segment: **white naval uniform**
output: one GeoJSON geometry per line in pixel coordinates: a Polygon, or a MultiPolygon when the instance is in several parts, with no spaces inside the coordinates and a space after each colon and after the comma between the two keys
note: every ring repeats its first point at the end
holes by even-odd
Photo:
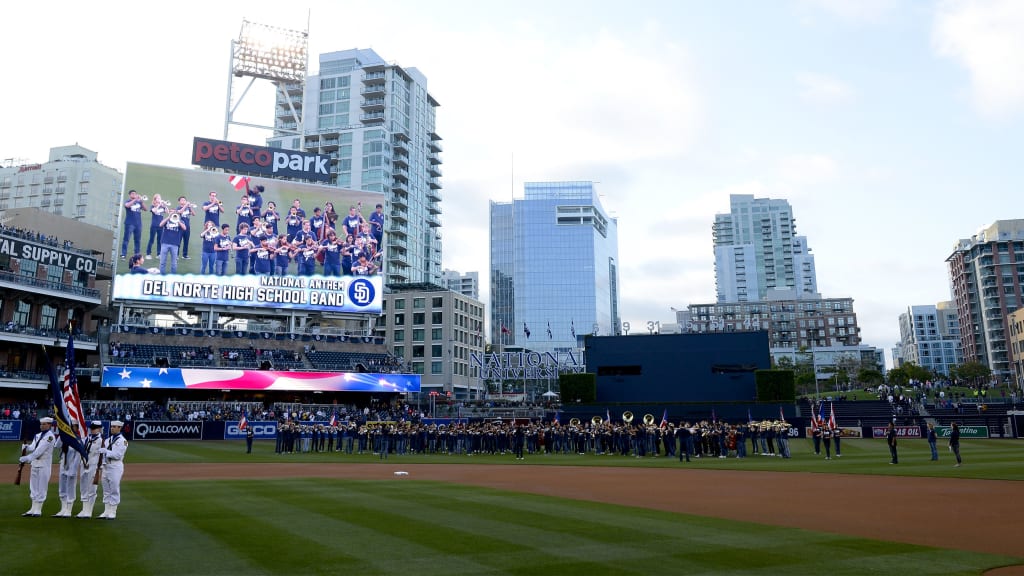
{"type": "Polygon", "coordinates": [[[52,428],[45,432],[40,432],[35,435],[32,442],[26,445],[28,452],[19,461],[30,464],[31,468],[30,483],[30,497],[32,502],[41,504],[46,500],[48,486],[52,470],[52,453],[57,440],[52,428]]]}
{"type": "Polygon", "coordinates": [[[104,462],[102,468],[101,482],[103,487],[103,500],[104,504],[116,506],[120,503],[120,484],[124,469],[123,461],[127,448],[127,441],[121,433],[110,436],[104,443],[104,462]]]}
{"type": "Polygon", "coordinates": [[[93,482],[99,467],[99,459],[103,449],[104,440],[101,434],[90,434],[86,440],[85,446],[88,457],[81,471],[81,500],[83,503],[95,501],[98,486],[93,482]]]}
{"type": "Polygon", "coordinates": [[[61,445],[61,452],[58,469],[59,473],[59,497],[62,502],[73,503],[77,497],[78,482],[81,469],[82,459],[81,454],[76,450],[69,447],[65,450],[61,445]]]}

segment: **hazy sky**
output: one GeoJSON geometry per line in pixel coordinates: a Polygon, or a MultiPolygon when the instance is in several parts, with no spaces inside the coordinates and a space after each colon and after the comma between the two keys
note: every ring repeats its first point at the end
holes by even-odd
{"type": "MultiPolygon", "coordinates": [[[[342,2],[148,3],[20,2],[5,6],[0,51],[5,56],[0,157],[45,161],[49,147],[77,143],[99,152],[100,161],[123,171],[128,161],[187,167],[193,136],[222,137],[231,39],[237,38],[243,19],[297,29],[310,28],[310,73],[317,74],[317,54],[351,48],[373,48],[387,60],[423,71],[438,102],[437,130],[444,139],[444,268],[480,272],[486,295],[488,200],[509,201],[527,181],[596,180],[606,208],[619,218],[622,318],[637,327],[649,320],[675,321],[670,308],[715,301],[711,228],[715,212],[728,212],[730,192],[788,199],[816,257],[819,288],[825,297],[854,297],[865,343],[889,349],[898,339],[898,314],[909,306],[949,299],[946,259],[956,242],[995,220],[1024,217],[1018,208],[1024,108],[1024,2],[1012,0],[938,3],[889,0],[824,0],[701,2],[663,1],[349,1],[342,2]]],[[[270,123],[273,93],[259,89],[245,98],[235,119],[270,123]]],[[[262,144],[265,133],[232,127],[228,139],[262,144]]]]}

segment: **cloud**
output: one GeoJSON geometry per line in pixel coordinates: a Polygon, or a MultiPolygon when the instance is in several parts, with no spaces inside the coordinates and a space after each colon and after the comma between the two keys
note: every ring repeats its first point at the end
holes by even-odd
{"type": "Polygon", "coordinates": [[[829,156],[822,154],[797,154],[782,158],[779,164],[779,174],[784,187],[798,187],[816,186],[833,181],[838,177],[840,171],[838,163],[829,156]]]}
{"type": "Polygon", "coordinates": [[[803,101],[815,104],[839,104],[847,102],[853,99],[853,92],[851,88],[840,80],[829,76],[807,73],[797,74],[796,80],[799,86],[799,98],[803,101]]]}
{"type": "Polygon", "coordinates": [[[932,33],[932,45],[938,55],[957,61],[967,69],[971,79],[970,92],[974,107],[985,116],[1002,117],[1019,113],[1024,107],[1024,3],[1014,0],[988,0],[984,1],[960,1],[943,3],[936,12],[932,33]]]}
{"type": "Polygon", "coordinates": [[[858,24],[874,24],[882,21],[896,8],[897,0],[805,0],[804,4],[812,6],[829,13],[847,22],[858,24]]]}

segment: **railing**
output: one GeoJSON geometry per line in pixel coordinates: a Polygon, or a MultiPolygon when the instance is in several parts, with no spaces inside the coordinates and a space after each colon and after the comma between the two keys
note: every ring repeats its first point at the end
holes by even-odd
{"type": "Polygon", "coordinates": [[[0,271],[0,281],[2,281],[31,286],[66,293],[70,293],[75,295],[99,299],[100,295],[98,290],[63,283],[44,281],[26,276],[18,275],[4,271],[0,271]]]}

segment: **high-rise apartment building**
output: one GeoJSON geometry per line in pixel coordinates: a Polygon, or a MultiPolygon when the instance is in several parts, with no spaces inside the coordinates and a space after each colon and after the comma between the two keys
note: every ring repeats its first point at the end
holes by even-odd
{"type": "Polygon", "coordinates": [[[500,347],[513,345],[537,351],[568,351],[577,347],[577,337],[586,334],[617,335],[619,325],[619,268],[616,218],[607,215],[591,182],[526,183],[524,198],[490,205],[491,311],[491,342],[500,347]]]}
{"type": "Polygon", "coordinates": [[[970,238],[958,240],[947,261],[959,323],[963,360],[979,362],[987,365],[999,379],[1010,377],[1012,359],[1008,343],[1010,314],[1021,307],[1024,281],[1024,219],[1011,220],[1000,220],[980,230],[970,238]]]}
{"type": "Polygon", "coordinates": [[[443,271],[443,283],[448,289],[479,301],[479,276],[478,272],[468,272],[464,274],[457,271],[447,269],[443,271]]]}
{"type": "Polygon", "coordinates": [[[953,302],[946,301],[933,305],[911,306],[899,316],[900,336],[899,356],[894,355],[894,362],[897,357],[900,363],[909,362],[928,369],[939,374],[950,375],[950,368],[963,362],[960,350],[960,330],[957,309],[953,302]]]}
{"type": "Polygon", "coordinates": [[[730,213],[716,215],[713,229],[717,302],[754,302],[766,299],[772,290],[795,290],[796,298],[814,298],[817,294],[817,287],[814,257],[810,252],[806,237],[796,236],[796,227],[790,204],[785,200],[762,198],[755,199],[752,195],[730,195],[730,213]]]}
{"type": "MultiPolygon", "coordinates": [[[[267,141],[270,146],[313,152],[330,156],[331,183],[342,188],[381,192],[386,196],[385,250],[383,271],[386,284],[419,283],[441,284],[441,138],[435,130],[435,111],[439,104],[427,91],[427,79],[419,70],[388,63],[372,49],[352,49],[322,54],[319,58],[319,74],[306,77],[305,87],[295,84],[284,87],[293,97],[279,96],[276,107],[274,137],[267,141]],[[296,127],[290,107],[296,105],[296,96],[302,109],[302,127],[296,127]]],[[[363,214],[367,217],[374,207],[363,207],[363,214]]],[[[347,207],[336,207],[341,214],[347,207]]]]}
{"type": "Polygon", "coordinates": [[[120,171],[102,164],[97,160],[97,153],[77,145],[51,147],[48,161],[44,163],[23,163],[11,160],[0,166],[0,220],[5,219],[8,209],[36,207],[44,211],[112,231],[116,229],[120,214],[119,205],[123,183],[123,175],[120,171]]]}

